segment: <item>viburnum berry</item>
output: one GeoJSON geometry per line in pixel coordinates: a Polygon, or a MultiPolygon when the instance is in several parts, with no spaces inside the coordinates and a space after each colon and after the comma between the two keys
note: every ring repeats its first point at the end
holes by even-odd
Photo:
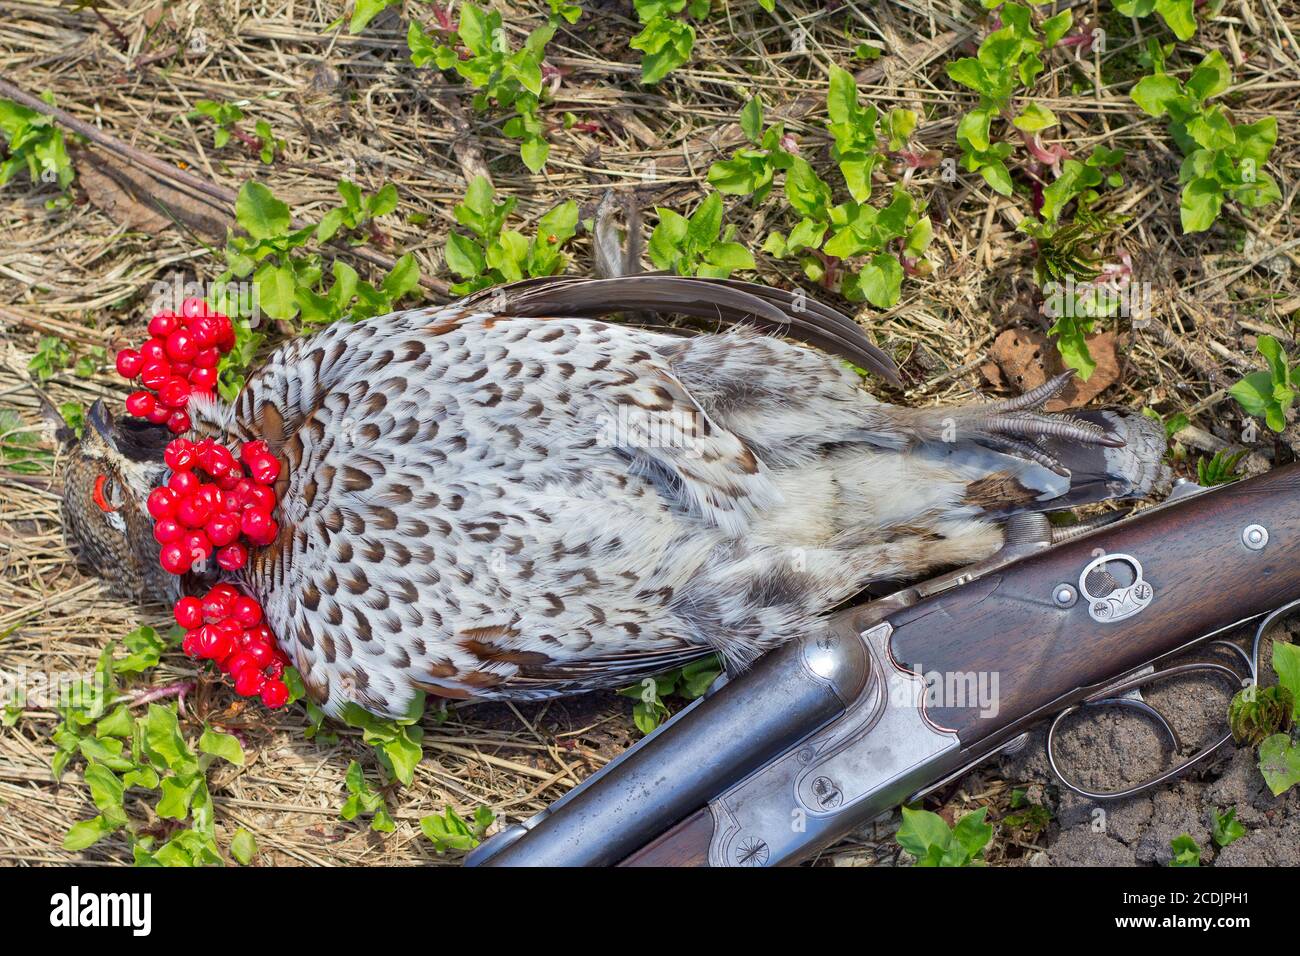
{"type": "Polygon", "coordinates": [[[160,425],[168,422],[171,416],[171,410],[160,404],[155,403],[154,409],[145,415],[146,420],[153,424],[160,425]]]}
{"type": "Polygon", "coordinates": [[[262,485],[273,485],[280,473],[280,464],[277,458],[268,453],[250,457],[245,463],[253,480],[262,485]]]}
{"type": "Polygon", "coordinates": [[[259,510],[255,508],[246,508],[241,517],[241,529],[243,533],[254,544],[264,546],[270,544],[275,538],[278,532],[278,524],[271,516],[269,512],[259,510]]]}
{"type": "Polygon", "coordinates": [[[266,683],[266,678],[258,668],[249,666],[241,669],[234,682],[235,691],[242,696],[254,696],[259,694],[262,688],[266,683]]]}
{"type": "Polygon", "coordinates": [[[138,417],[145,417],[155,409],[155,397],[149,392],[141,390],[131,393],[126,400],[126,408],[129,413],[138,417]]]}
{"type": "Polygon", "coordinates": [[[169,358],[174,362],[191,362],[199,350],[192,333],[183,328],[178,328],[170,333],[165,339],[165,350],[169,358]]]}
{"type": "Polygon", "coordinates": [[[236,621],[245,629],[256,627],[262,620],[262,607],[256,600],[246,596],[240,596],[234,600],[232,612],[232,619],[236,621]]]}
{"type": "Polygon", "coordinates": [[[143,343],[140,349],[140,353],[141,357],[144,362],[166,360],[165,339],[158,337],[154,337],[143,343]]]}
{"type": "Polygon", "coordinates": [[[167,428],[174,434],[181,434],[190,430],[191,426],[191,421],[187,413],[183,410],[175,410],[166,419],[167,428]]]}
{"type": "Polygon", "coordinates": [[[212,367],[204,367],[200,366],[192,369],[188,374],[189,379],[195,390],[202,392],[209,392],[216,388],[218,377],[216,369],[212,367]]]}
{"type": "Polygon", "coordinates": [[[149,359],[143,364],[140,375],[141,382],[148,388],[157,390],[171,378],[172,374],[171,365],[166,359],[149,359]]]}
{"type": "Polygon", "coordinates": [[[191,386],[184,378],[172,377],[165,381],[158,389],[157,400],[170,409],[178,409],[187,405],[191,392],[191,386]]]}
{"type": "Polygon", "coordinates": [[[180,500],[175,506],[174,513],[177,520],[188,528],[201,528],[209,521],[213,513],[212,505],[205,497],[196,491],[180,500]]]}
{"type": "Polygon", "coordinates": [[[269,708],[276,709],[283,706],[288,702],[290,694],[287,685],[282,679],[268,679],[261,689],[260,695],[263,703],[269,708]]]}
{"type": "Polygon", "coordinates": [[[236,571],[241,569],[247,564],[248,558],[247,548],[239,542],[234,542],[219,549],[216,554],[216,561],[219,567],[228,571],[236,571]]]}
{"type": "Polygon", "coordinates": [[[181,541],[177,540],[164,545],[160,552],[160,565],[170,573],[180,575],[189,570],[193,562],[189,557],[181,541]]]}
{"type": "Polygon", "coordinates": [[[173,312],[165,311],[155,314],[148,324],[148,330],[151,336],[158,338],[164,338],[181,326],[180,318],[173,312]]]}
{"type": "Polygon", "coordinates": [[[139,375],[143,365],[143,359],[138,351],[131,349],[122,349],[116,355],[116,368],[119,374],[128,379],[133,379],[139,375]]]}
{"type": "Polygon", "coordinates": [[[188,630],[201,626],[203,622],[203,611],[201,602],[197,597],[187,596],[179,599],[176,603],[173,610],[176,621],[182,627],[188,630]]]}
{"type": "Polygon", "coordinates": [[[163,518],[155,521],[153,532],[155,539],[161,544],[167,544],[181,539],[187,530],[178,522],[171,518],[163,518]]]}
{"type": "Polygon", "coordinates": [[[149,513],[155,519],[173,518],[177,513],[178,495],[174,489],[167,487],[159,487],[152,490],[147,499],[146,506],[149,513]]]}

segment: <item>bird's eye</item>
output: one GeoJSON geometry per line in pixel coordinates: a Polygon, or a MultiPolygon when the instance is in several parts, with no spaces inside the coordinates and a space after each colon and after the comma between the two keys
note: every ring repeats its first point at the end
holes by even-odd
{"type": "Polygon", "coordinates": [[[117,511],[121,507],[122,501],[121,491],[116,481],[110,477],[102,474],[96,478],[92,497],[95,503],[103,512],[111,514],[117,511]]]}

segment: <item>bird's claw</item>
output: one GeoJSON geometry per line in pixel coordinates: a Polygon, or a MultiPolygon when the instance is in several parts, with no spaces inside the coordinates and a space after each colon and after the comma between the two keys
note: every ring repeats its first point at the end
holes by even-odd
{"type": "Polygon", "coordinates": [[[1019,396],[970,409],[961,423],[966,434],[978,443],[1028,459],[1066,477],[1071,473],[1042,445],[1045,440],[1052,439],[1115,447],[1123,446],[1123,442],[1098,425],[1067,414],[1049,414],[1041,411],[1044,404],[1067,384],[1074,372],[1066,372],[1019,396]]]}

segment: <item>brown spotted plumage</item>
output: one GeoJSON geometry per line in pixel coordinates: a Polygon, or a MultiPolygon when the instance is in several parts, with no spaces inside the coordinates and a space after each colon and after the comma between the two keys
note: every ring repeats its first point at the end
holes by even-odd
{"type": "MultiPolygon", "coordinates": [[[[378,714],[400,715],[418,690],[453,698],[533,698],[629,683],[716,650],[737,666],[804,630],[873,581],[905,578],[984,557],[1001,544],[1000,520],[1013,510],[1061,506],[1108,495],[1144,493],[1160,474],[1158,430],[1139,417],[1104,412],[1088,421],[1048,416],[1035,410],[1048,391],[1000,404],[917,411],[877,402],[844,361],[760,332],[780,332],[848,355],[855,365],[895,379],[893,365],[848,318],[800,296],[736,282],[644,276],[621,279],[532,281],[442,308],[418,309],[332,328],[279,347],[232,404],[193,401],[195,430],[228,442],[265,439],[281,461],[279,535],[241,574],[314,698],[331,714],[352,701],[378,714]],[[676,312],[750,327],[684,338],[599,320],[602,314],[629,310],[676,312]]],[[[165,597],[170,581],[142,573],[156,553],[138,516],[122,521],[129,546],[106,550],[99,516],[77,513],[68,524],[108,579],[165,597]]],[[[79,476],[114,467],[121,428],[104,423],[76,459],[79,476]]],[[[121,474],[124,506],[142,513],[144,493],[166,473],[148,454],[121,474]]]]}

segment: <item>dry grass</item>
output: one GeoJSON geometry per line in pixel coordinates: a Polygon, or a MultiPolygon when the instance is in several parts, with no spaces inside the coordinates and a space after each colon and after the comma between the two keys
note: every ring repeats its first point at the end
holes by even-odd
{"type": "MultiPolygon", "coordinates": [[[[548,61],[564,73],[548,117],[568,111],[602,126],[598,133],[556,131],[546,173],[529,176],[495,117],[470,113],[466,91],[405,60],[405,22],[389,10],[358,38],[327,26],[345,11],[339,2],[217,0],[163,6],[150,0],[107,0],[95,10],[11,0],[0,27],[0,76],[33,93],[50,90],[62,108],[135,148],[232,190],[256,176],[309,221],[335,203],[334,181],[346,174],[368,189],[394,181],[403,203],[386,225],[392,254],[415,253],[434,299],[447,278],[439,251],[468,175],[485,170],[530,220],[568,197],[582,204],[584,218],[608,185],[634,189],[638,205],[690,208],[709,164],[736,143],[735,115],[754,91],[802,139],[804,154],[825,166],[824,100],[829,63],[860,70],[862,91],[881,107],[906,106],[922,113],[918,141],[951,156],[956,118],[973,103],[944,77],[942,65],[979,36],[975,12],[956,2],[779,2],[775,19],[749,0],[726,3],[701,29],[694,60],[655,89],[640,86],[630,2],[587,0],[584,19],[552,40],[548,61]],[[210,127],[185,118],[196,99],[239,100],[288,142],[272,167],[236,147],[213,150],[210,127]],[[887,55],[869,66],[853,60],[848,35],[884,46],[887,55]],[[203,53],[184,52],[199,30],[207,43],[203,53]]],[[[1183,49],[1186,63],[1208,48],[1222,49],[1236,71],[1236,88],[1227,98],[1238,123],[1276,115],[1281,127],[1270,169],[1286,197],[1249,220],[1229,211],[1210,233],[1184,237],[1178,226],[1177,154],[1161,123],[1144,117],[1127,96],[1141,39],[1112,40],[1106,53],[1081,61],[1055,55],[1037,85],[1038,100],[1056,112],[1076,156],[1100,144],[1127,149],[1125,188],[1108,191],[1102,208],[1132,216],[1114,243],[1132,253],[1137,279],[1151,283],[1156,313],[1147,329],[1119,328],[1120,376],[1101,401],[1191,416],[1181,441],[1196,452],[1237,444],[1243,420],[1225,389],[1253,365],[1254,335],[1267,332],[1294,346],[1300,237],[1291,209],[1296,194],[1300,18],[1294,5],[1276,0],[1229,0],[1183,49]]],[[[211,279],[221,262],[184,228],[135,231],[84,200],[56,212],[22,180],[0,192],[0,322],[0,407],[16,410],[41,447],[0,463],[0,666],[86,673],[105,642],[142,623],[163,624],[166,611],[120,605],[75,569],[61,543],[57,463],[24,380],[39,335],[60,335],[79,353],[138,339],[154,282],[175,273],[211,279]]],[[[626,702],[609,695],[523,708],[462,706],[441,726],[427,719],[426,755],[413,786],[390,793],[398,832],[385,838],[337,818],[349,759],[374,766],[357,736],[327,748],[302,740],[302,712],[232,711],[229,688],[209,683],[190,701],[192,713],[237,728],[249,744],[250,765],[214,776],[219,827],[252,830],[269,861],[285,864],[390,864],[435,859],[416,820],[449,804],[464,812],[481,803],[512,819],[536,812],[634,739],[626,702]]],[[[986,384],[978,372],[997,333],[1011,327],[1044,328],[1032,296],[1030,241],[1015,231],[1025,200],[1000,198],[974,176],[949,185],[929,169],[915,181],[935,220],[934,275],[905,282],[903,299],[887,313],[863,308],[859,319],[904,360],[910,403],[960,399],[986,384]]],[[[55,714],[33,709],[0,736],[0,861],[17,864],[117,862],[127,858],[124,841],[113,838],[76,857],[59,849],[68,826],[94,813],[74,770],[58,785],[48,771],[55,714]]],[[[111,370],[80,380],[68,369],[48,384],[59,403],[125,394],[111,370]]],[[[741,239],[756,251],[778,215],[771,200],[758,210],[730,205],[741,239]]],[[[1252,448],[1251,468],[1293,456],[1294,427],[1278,441],[1265,434],[1252,448]]],[[[541,20],[545,3],[498,3],[517,38],[541,20]]],[[[827,855],[847,862],[889,857],[865,835],[827,855]]],[[[798,279],[793,263],[760,258],[761,280],[788,286],[798,279]]],[[[196,675],[191,663],[177,653],[147,679],[159,684],[196,675]]],[[[1072,3],[1077,18],[1098,19],[1110,3],[1072,3]]],[[[1139,35],[1168,37],[1153,20],[1138,25],[1139,35]]],[[[427,6],[406,5],[427,21],[427,6]]]]}

